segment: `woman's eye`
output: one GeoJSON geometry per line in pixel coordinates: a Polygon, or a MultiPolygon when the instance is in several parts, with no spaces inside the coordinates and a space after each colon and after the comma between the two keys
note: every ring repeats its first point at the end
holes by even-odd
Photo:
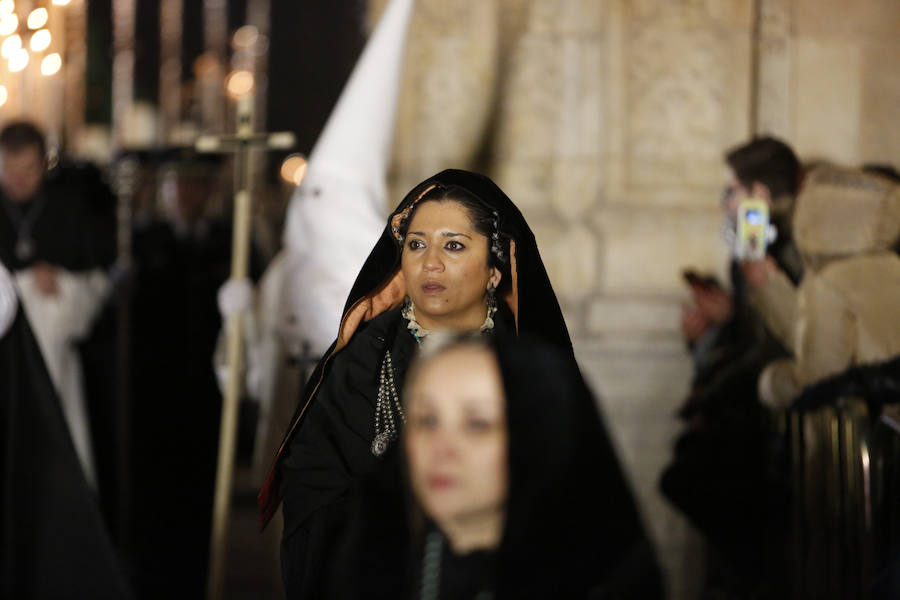
{"type": "Polygon", "coordinates": [[[480,433],[488,431],[493,427],[493,423],[491,421],[484,419],[475,418],[469,419],[466,423],[467,429],[473,432],[480,433]]]}
{"type": "Polygon", "coordinates": [[[424,248],[424,244],[419,240],[417,240],[413,239],[408,242],[408,248],[411,250],[416,250],[424,248]]]}
{"type": "Polygon", "coordinates": [[[459,251],[465,249],[465,246],[461,242],[454,240],[450,240],[452,241],[447,242],[445,246],[446,249],[452,251],[459,251]]]}
{"type": "Polygon", "coordinates": [[[410,425],[416,428],[423,429],[433,429],[438,425],[438,420],[435,415],[425,414],[420,414],[418,415],[411,415],[410,421],[410,425]]]}

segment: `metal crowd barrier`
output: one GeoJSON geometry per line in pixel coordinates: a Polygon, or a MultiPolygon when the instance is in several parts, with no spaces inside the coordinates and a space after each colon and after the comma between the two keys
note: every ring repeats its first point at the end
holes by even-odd
{"type": "Polygon", "coordinates": [[[841,396],[829,404],[806,410],[794,408],[787,414],[791,444],[791,468],[793,495],[793,518],[790,559],[792,597],[800,599],[843,600],[866,599],[872,597],[873,585],[900,551],[900,407],[891,404],[873,420],[863,397],[841,396]]]}

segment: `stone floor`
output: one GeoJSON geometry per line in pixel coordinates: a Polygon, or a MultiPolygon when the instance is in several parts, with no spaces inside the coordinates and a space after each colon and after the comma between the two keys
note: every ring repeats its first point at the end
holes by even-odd
{"type": "MultiPolygon", "coordinates": [[[[256,499],[257,487],[251,483],[249,469],[239,468],[236,474],[229,529],[225,592],[224,600],[283,600],[283,595],[278,557],[279,522],[274,522],[261,534],[257,522],[256,499]]],[[[280,512],[276,519],[281,519],[280,512]]]]}

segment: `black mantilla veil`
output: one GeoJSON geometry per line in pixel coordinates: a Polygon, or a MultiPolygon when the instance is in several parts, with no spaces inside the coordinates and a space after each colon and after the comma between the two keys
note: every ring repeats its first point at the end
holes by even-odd
{"type": "MultiPolygon", "coordinates": [[[[630,492],[609,443],[593,397],[574,363],[559,349],[527,336],[519,338],[500,335],[477,340],[461,337],[429,355],[434,357],[451,348],[484,345],[496,356],[503,382],[508,438],[509,492],[504,530],[499,547],[487,557],[452,557],[445,541],[441,566],[460,580],[440,590],[451,595],[461,588],[473,593],[490,591],[493,598],[594,598],[653,599],[662,597],[660,572],[630,492]]],[[[424,578],[432,578],[425,548],[437,525],[423,520],[409,489],[404,447],[401,443],[375,475],[359,483],[350,512],[351,523],[332,571],[333,593],[336,598],[418,598],[424,578]],[[356,574],[351,582],[345,574],[356,574]]]]}
{"type": "Polygon", "coordinates": [[[280,460],[294,432],[300,424],[328,369],[330,359],[344,348],[355,334],[374,318],[401,305],[406,294],[406,287],[400,265],[402,247],[393,230],[406,212],[428,192],[437,187],[455,187],[464,189],[497,215],[499,231],[508,247],[502,249],[508,258],[511,279],[508,291],[500,300],[509,310],[517,334],[527,334],[557,347],[574,361],[572,346],[562,313],[540,256],[534,236],[521,212],[498,186],[486,176],[468,171],[449,169],[430,177],[413,188],[390,215],[386,226],[360,271],[346,302],[337,338],[315,369],[303,392],[291,424],[276,456],[274,465],[259,495],[260,524],[264,527],[275,513],[282,499],[280,460]]]}
{"type": "Polygon", "coordinates": [[[504,583],[497,598],[556,597],[661,598],[661,581],[655,557],[594,397],[575,363],[556,349],[526,334],[519,341],[499,337],[491,342],[500,367],[506,398],[509,439],[510,493],[506,527],[498,558],[498,580],[504,583]]]}
{"type": "Polygon", "coordinates": [[[352,289],[345,307],[345,315],[360,300],[389,283],[400,267],[400,245],[393,230],[418,201],[435,188],[462,188],[497,214],[499,232],[508,247],[501,249],[508,258],[512,280],[504,299],[516,319],[516,330],[520,333],[527,333],[552,344],[571,349],[571,343],[562,313],[539,253],[534,235],[520,211],[503,191],[489,178],[480,174],[462,170],[447,169],[424,181],[411,190],[390,216],[388,224],[363,267],[352,289]]]}

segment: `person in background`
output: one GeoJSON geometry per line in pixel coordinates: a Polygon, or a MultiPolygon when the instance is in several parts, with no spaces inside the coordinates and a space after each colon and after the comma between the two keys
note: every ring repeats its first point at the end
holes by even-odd
{"type": "Polygon", "coordinates": [[[32,123],[14,122],[0,130],[0,431],[0,561],[0,598],[112,598],[126,600],[133,597],[98,501],[98,483],[102,499],[104,479],[98,479],[88,409],[81,385],[81,366],[75,342],[84,337],[102,303],[105,280],[104,270],[113,260],[112,196],[93,168],[59,164],[48,173],[42,134],[32,123]]]}
{"type": "Polygon", "coordinates": [[[58,395],[44,361],[43,353],[18,300],[14,279],[4,265],[13,259],[0,246],[0,427],[4,433],[0,438],[0,534],[0,598],[101,598],[129,600],[133,597],[126,573],[101,512],[96,491],[86,478],[58,395]]]}
{"type": "Polygon", "coordinates": [[[802,277],[802,266],[790,232],[793,207],[804,173],[792,149],[779,139],[758,137],[725,153],[729,175],[722,203],[727,242],[734,248],[730,265],[731,291],[710,278],[687,274],[694,304],[685,307],[681,323],[696,365],[691,390],[679,413],[686,425],[676,442],[673,461],[663,472],[659,485],[665,497],[688,516],[715,549],[707,567],[707,592],[728,594],[751,589],[764,597],[781,593],[784,583],[785,524],[787,516],[786,483],[779,468],[780,439],[770,413],[760,402],[756,385],[763,368],[774,360],[791,356],[789,342],[796,299],[796,286],[802,277]],[[737,223],[742,202],[750,200],[765,202],[778,235],[761,260],[744,261],[737,248],[737,223]]]}
{"type": "Polygon", "coordinates": [[[794,236],[803,259],[807,275],[800,287],[796,302],[796,317],[791,341],[795,356],[772,362],[760,376],[760,392],[765,402],[784,407],[806,387],[856,366],[882,363],[900,355],[900,330],[897,317],[900,312],[900,261],[895,249],[900,241],[900,186],[889,178],[854,170],[823,166],[811,173],[804,191],[798,199],[794,223],[794,236]]]}
{"type": "MultiPolygon", "coordinates": [[[[229,220],[216,214],[211,205],[219,195],[222,164],[214,158],[175,154],[163,164],[156,216],[136,226],[133,239],[134,276],[131,318],[134,503],[132,533],[135,540],[135,585],[139,598],[157,598],[167,593],[176,582],[184,596],[201,597],[205,589],[221,412],[221,395],[212,361],[222,323],[217,303],[217,291],[230,275],[232,226],[229,220]]],[[[250,278],[258,277],[262,267],[255,253],[251,253],[250,278]]]]}
{"type": "Polygon", "coordinates": [[[98,473],[89,407],[84,388],[84,375],[77,343],[87,337],[106,300],[111,286],[106,271],[114,259],[114,205],[111,194],[92,170],[59,167],[48,172],[47,151],[44,136],[34,124],[25,120],[7,123],[0,132],[0,242],[8,258],[7,268],[14,274],[25,314],[30,322],[57,392],[85,476],[92,487],[98,488],[98,473]]]}
{"type": "Polygon", "coordinates": [[[737,235],[738,209],[742,202],[751,198],[764,201],[769,207],[770,220],[776,232],[775,241],[768,245],[765,259],[758,261],[745,261],[734,257],[730,265],[731,294],[720,284],[709,279],[689,278],[693,303],[684,307],[682,315],[682,329],[694,352],[696,370],[695,384],[702,385],[722,371],[722,366],[735,363],[735,357],[741,355],[757,336],[753,330],[758,328],[759,318],[769,334],[784,346],[789,346],[796,286],[802,277],[802,263],[792,238],[791,220],[795,199],[801,187],[803,171],[798,159],[787,144],[772,137],[760,137],[730,150],[725,157],[728,177],[722,203],[726,240],[733,248],[737,235]]]}

